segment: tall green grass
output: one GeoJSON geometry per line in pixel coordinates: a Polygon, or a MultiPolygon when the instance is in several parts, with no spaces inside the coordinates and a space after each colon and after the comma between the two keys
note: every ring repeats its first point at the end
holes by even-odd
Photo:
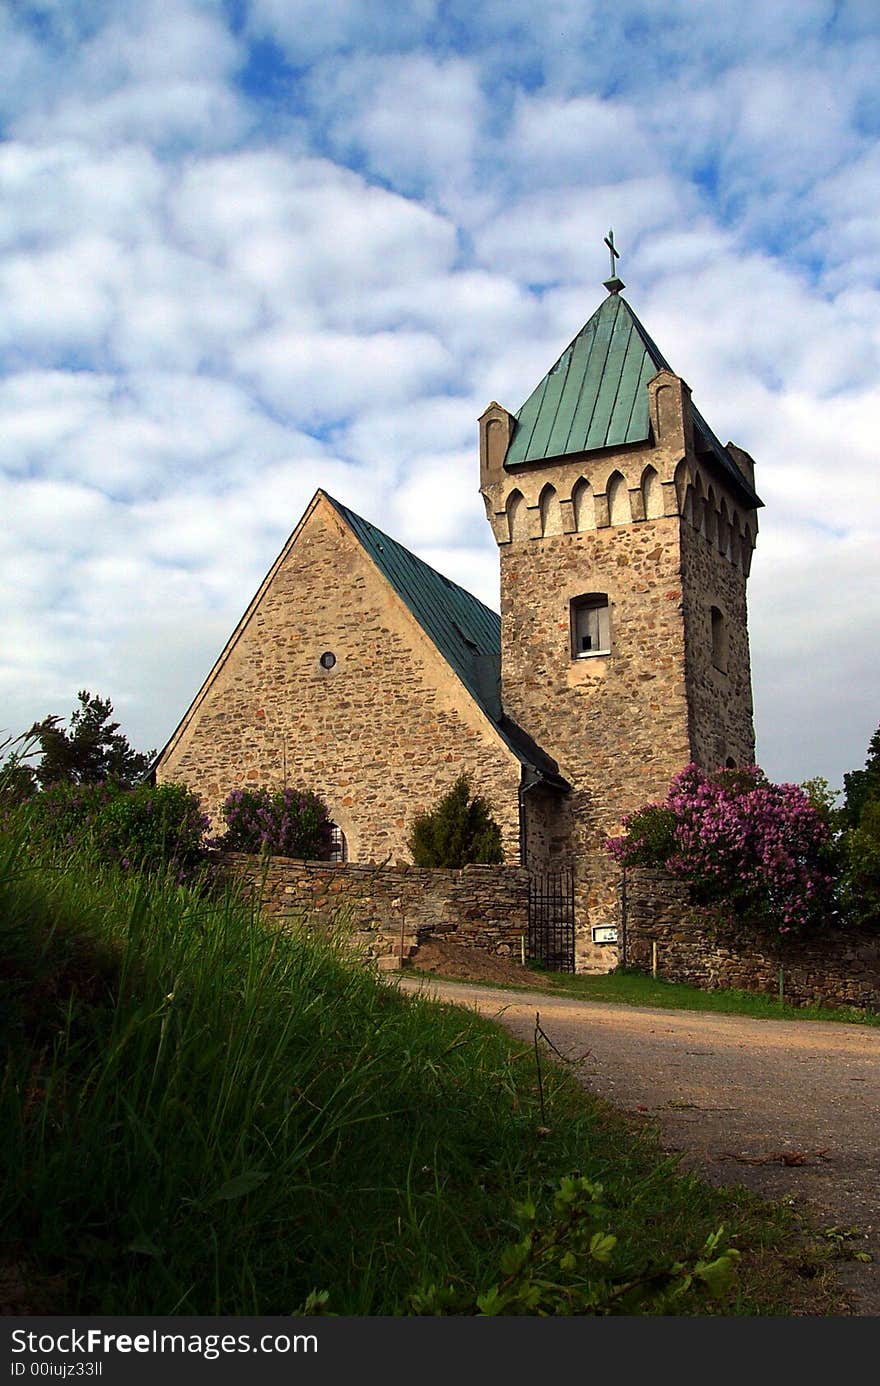
{"type": "MultiPolygon", "coordinates": [[[[7,1168],[0,1196],[0,1264],[16,1267],[35,1295],[48,1285],[47,1312],[154,1314],[285,1314],[299,1310],[312,1290],[328,1291],[330,1312],[363,1315],[407,1312],[416,1287],[452,1281],[475,1292],[498,1279],[498,1257],[513,1235],[512,1208],[527,1195],[546,1208],[561,1176],[574,1172],[602,1180],[617,1236],[616,1269],[635,1274],[652,1258],[696,1255],[706,1236],[735,1209],[741,1244],[773,1242],[779,1227],[693,1179],[679,1177],[646,1138],[635,1135],[548,1066],[539,1094],[533,1055],[473,1016],[398,993],[348,956],[340,940],[273,932],[233,893],[212,901],[166,880],[116,874],[81,860],[35,867],[15,842],[0,839],[0,928],[5,1065],[0,1102],[7,1168]]],[[[740,1289],[737,1312],[779,1310],[775,1292],[740,1289]]]]}

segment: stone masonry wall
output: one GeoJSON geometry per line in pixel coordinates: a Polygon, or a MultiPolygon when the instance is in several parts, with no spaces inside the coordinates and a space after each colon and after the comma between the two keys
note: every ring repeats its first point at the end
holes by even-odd
{"type": "Polygon", "coordinates": [[[475,787],[490,800],[502,833],[505,861],[519,861],[518,789],[521,768],[492,725],[331,506],[320,496],[276,565],[184,723],[160,759],[158,779],[183,782],[200,795],[206,811],[216,821],[221,803],[233,787],[311,787],[325,798],[332,817],[346,835],[350,861],[409,861],[406,841],[415,812],[432,807],[463,769],[471,773],[475,787]],[[323,652],[333,652],[337,661],[329,671],[319,663],[323,652]]]}
{"type": "Polygon", "coordinates": [[[609,951],[592,946],[588,925],[612,921],[616,908],[616,871],[602,845],[624,814],[663,794],[672,776],[690,760],[678,516],[530,540],[526,539],[500,546],[504,709],[559,760],[560,771],[572,785],[572,794],[546,807],[554,820],[543,833],[576,868],[577,968],[609,967],[609,951]],[[606,592],[609,598],[612,655],[577,659],[571,658],[570,600],[588,592],[606,592]]]}
{"type": "Polygon", "coordinates": [[[730,986],[752,992],[778,994],[781,967],[785,999],[795,1004],[825,1003],[834,1006],[851,1005],[880,1011],[880,938],[854,930],[830,929],[819,935],[777,937],[740,926],[716,931],[706,925],[692,907],[687,885],[660,872],[638,869],[627,872],[626,907],[626,962],[649,972],[652,962],[652,943],[657,943],[657,975],[666,980],[686,983],[709,990],[730,986]]]}
{"type": "Polygon", "coordinates": [[[220,859],[251,891],[259,891],[262,914],[267,917],[317,927],[342,926],[367,958],[407,958],[416,945],[431,936],[453,936],[457,945],[478,948],[520,959],[522,936],[527,933],[529,872],[519,867],[472,865],[459,870],[433,870],[428,868],[330,864],[277,858],[267,861],[241,854],[226,854],[220,859]]]}
{"type": "Polygon", "coordinates": [[[686,661],[693,758],[707,769],[715,769],[731,758],[739,767],[754,763],[755,747],[746,600],[746,577],[741,569],[724,556],[716,545],[689,523],[684,523],[681,535],[682,588],[684,595],[686,661]],[[713,605],[724,615],[728,646],[724,668],[718,668],[713,660],[711,614],[713,605]]]}
{"type": "Polygon", "coordinates": [[[541,873],[558,869],[561,862],[568,860],[569,850],[567,814],[564,807],[565,799],[557,792],[548,790],[539,785],[532,785],[522,795],[523,834],[526,862],[530,871],[541,873]]]}

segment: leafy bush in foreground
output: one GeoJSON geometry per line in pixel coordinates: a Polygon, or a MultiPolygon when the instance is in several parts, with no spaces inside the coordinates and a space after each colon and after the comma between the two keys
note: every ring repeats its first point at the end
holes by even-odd
{"type": "Polygon", "coordinates": [[[845,916],[858,925],[880,928],[880,727],[870,740],[864,769],[844,775],[845,801],[838,816],[842,829],[839,845],[842,860],[840,902],[845,916]]]}
{"type": "Polygon", "coordinates": [[[554,1193],[551,1213],[542,1221],[534,1201],[528,1200],[514,1209],[520,1237],[504,1249],[499,1261],[500,1280],[475,1296],[451,1284],[439,1287],[432,1285],[410,1296],[411,1312],[420,1314],[539,1315],[564,1316],[634,1314],[650,1310],[662,1312],[693,1288],[704,1289],[717,1298],[726,1294],[734,1283],[739,1250],[723,1246],[723,1226],[708,1236],[700,1253],[685,1263],[672,1258],[642,1267],[638,1272],[621,1272],[614,1262],[618,1238],[607,1230],[615,1215],[603,1202],[604,1187],[582,1176],[565,1176],[554,1193]]]}
{"type": "Polygon", "coordinates": [[[850,829],[843,836],[842,847],[844,866],[841,890],[841,905],[846,917],[854,923],[876,927],[880,926],[880,797],[868,799],[861,808],[858,826],[850,829]]]}
{"type": "Polygon", "coordinates": [[[157,786],[143,786],[132,791],[113,794],[100,814],[95,825],[95,843],[102,860],[142,870],[158,870],[169,868],[179,872],[188,872],[200,864],[204,854],[204,838],[209,826],[209,819],[202,813],[198,797],[184,786],[170,783],[157,786]]]}
{"type": "Polygon", "coordinates": [[[71,714],[67,730],[58,715],[49,715],[33,725],[27,735],[40,746],[41,759],[34,772],[41,789],[61,782],[93,784],[111,781],[123,788],[132,788],[144,779],[156,751],[141,753],[132,748],[117,722],[111,720],[113,713],[112,702],[82,689],[78,694],[79,707],[71,714]]]}
{"type": "Polygon", "coordinates": [[[541,1313],[694,1312],[698,1284],[722,1291],[733,1257],[713,1269],[705,1250],[726,1197],[670,1170],[648,1138],[609,1118],[563,1072],[547,1072],[539,1098],[526,1056],[487,1021],[393,991],[330,942],[270,930],[235,896],[210,901],[161,877],[149,879],[71,858],[66,871],[27,869],[0,837],[0,926],[7,966],[1,1022],[7,1061],[0,1089],[6,1179],[0,1185],[0,1262],[20,1268],[31,1311],[97,1314],[291,1314],[304,1305],[340,1314],[523,1313],[540,1297],[541,1313]],[[529,1245],[510,1248],[513,1203],[529,1245]]]}

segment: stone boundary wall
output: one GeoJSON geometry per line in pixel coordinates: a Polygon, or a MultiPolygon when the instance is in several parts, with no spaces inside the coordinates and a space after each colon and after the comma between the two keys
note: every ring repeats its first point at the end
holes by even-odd
{"type": "Polygon", "coordinates": [[[348,863],[335,864],[278,857],[266,860],[251,855],[223,853],[219,861],[254,892],[259,891],[263,916],[324,927],[340,924],[351,933],[354,943],[369,959],[404,959],[431,936],[453,936],[456,944],[520,958],[521,940],[528,927],[528,871],[516,866],[470,865],[458,870],[348,863]]]}
{"type": "Polygon", "coordinates": [[[626,964],[651,971],[653,942],[657,944],[657,974],[662,979],[690,984],[705,989],[732,987],[758,993],[779,993],[779,972],[782,967],[785,1000],[797,1005],[822,1004],[880,1010],[880,937],[860,931],[830,928],[821,935],[777,937],[742,927],[715,929],[702,921],[692,906],[688,886],[660,872],[640,868],[626,872],[626,964]]]}

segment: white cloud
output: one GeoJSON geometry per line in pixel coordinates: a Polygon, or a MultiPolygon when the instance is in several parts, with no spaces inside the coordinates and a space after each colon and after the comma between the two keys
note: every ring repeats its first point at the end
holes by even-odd
{"type": "Polygon", "coordinates": [[[395,491],[392,500],[393,532],[407,545],[422,551],[427,547],[466,545],[475,546],[484,536],[485,521],[475,484],[473,448],[455,452],[442,453],[431,451],[413,454],[410,459],[409,475],[395,491]]]}
{"type": "Polygon", "coordinates": [[[154,155],[145,146],[130,146],[109,152],[97,152],[66,138],[52,143],[13,141],[0,145],[0,244],[13,247],[17,244],[32,249],[67,243],[71,236],[104,235],[125,242],[154,226],[160,212],[167,175],[154,155]]]}
{"type": "Polygon", "coordinates": [[[0,462],[7,473],[19,471],[26,474],[49,454],[65,447],[69,439],[86,429],[106,399],[109,382],[92,373],[73,374],[60,371],[30,371],[0,379],[0,462]]]}
{"type": "Polygon", "coordinates": [[[870,738],[880,720],[876,695],[879,673],[877,643],[866,636],[880,627],[880,550],[876,535],[835,539],[812,528],[798,531],[798,543],[786,542],[780,554],[763,537],[756,555],[750,583],[750,613],[758,752],[770,777],[798,782],[822,774],[838,789],[844,771],[862,766],[870,738]]]}
{"type": "Polygon", "coordinates": [[[527,188],[536,186],[566,187],[614,185],[634,177],[652,175],[657,163],[651,140],[635,108],[624,101],[604,99],[594,95],[582,95],[566,100],[556,96],[528,94],[518,98],[507,138],[507,155],[513,178],[527,188]]]}
{"type": "Polygon", "coordinates": [[[476,420],[488,401],[477,404],[474,397],[427,394],[416,400],[404,401],[392,408],[385,399],[375,399],[335,434],[334,443],[349,457],[358,459],[369,469],[382,467],[392,460],[398,472],[413,470],[413,457],[423,453],[430,440],[446,439],[458,446],[476,443],[476,420]]]}
{"type": "Polygon", "coordinates": [[[241,366],[255,382],[263,398],[299,424],[320,426],[344,420],[380,396],[386,404],[402,401],[416,393],[431,391],[453,377],[455,365],[440,341],[428,334],[403,331],[357,335],[326,331],[313,334],[282,329],[264,335],[238,353],[241,366]]]}
{"type": "Polygon", "coordinates": [[[114,282],[122,271],[122,258],[118,247],[105,238],[93,236],[73,241],[64,249],[53,249],[38,253],[21,252],[8,256],[0,270],[0,288],[6,307],[0,327],[0,344],[24,350],[66,351],[85,344],[94,349],[111,325],[114,308],[114,282]]]}
{"type": "Polygon", "coordinates": [[[170,202],[175,232],[192,253],[212,258],[235,281],[259,293],[266,320],[288,321],[297,325],[344,325],[361,312],[361,304],[378,290],[418,280],[428,274],[447,270],[455,257],[455,230],[449,223],[416,204],[368,184],[361,177],[324,160],[288,157],[275,151],[249,152],[226,158],[202,161],[186,173],[170,202]]]}
{"type": "Polygon", "coordinates": [[[19,106],[10,123],[15,134],[27,140],[82,139],[92,144],[194,142],[201,147],[222,144],[247,132],[244,108],[229,80],[241,59],[241,49],[219,16],[201,6],[180,0],[170,5],[155,0],[112,6],[106,23],[90,26],[84,16],[77,33],[69,34],[62,50],[45,45],[39,54],[31,35],[14,27],[19,72],[38,77],[36,88],[21,80],[17,89],[19,106]]]}
{"type": "Polygon", "coordinates": [[[406,4],[389,5],[383,0],[323,0],[318,7],[310,0],[253,0],[247,10],[250,30],[259,35],[269,34],[281,42],[296,62],[308,62],[323,54],[342,48],[347,50],[353,47],[400,48],[423,37],[437,16],[439,8],[438,0],[407,0],[406,4]]]}
{"type": "MultiPolygon", "coordinates": [[[[874,140],[870,147],[847,164],[845,168],[824,179],[813,192],[812,203],[821,220],[804,248],[818,261],[825,264],[824,281],[829,291],[844,296],[868,293],[869,297],[862,300],[861,309],[877,329],[876,296],[880,273],[880,148],[874,140]]],[[[851,311],[857,313],[860,307],[858,301],[851,303],[851,311]]]]}
{"type": "Polygon", "coordinates": [[[5,84],[0,94],[0,429],[2,721],[20,727],[48,711],[65,712],[82,685],[112,696],[126,728],[141,745],[164,742],[316,486],[323,486],[490,602],[497,601],[497,558],[477,493],[476,418],[492,397],[515,410],[599,302],[608,265],[601,238],[614,225],[630,300],[714,427],[755,453],[766,506],[750,589],[760,750],[773,774],[795,779],[821,769],[833,780],[860,761],[875,721],[878,510],[874,450],[880,368],[877,68],[880,34],[873,4],[783,0],[778,4],[564,0],[540,15],[524,0],[386,5],[374,0],[249,0],[238,30],[213,0],[43,0],[0,12],[5,84]]]}
{"type": "Polygon", "coordinates": [[[210,147],[224,146],[246,132],[241,105],[236,96],[217,82],[171,81],[142,81],[135,87],[94,98],[80,99],[71,96],[61,100],[49,111],[34,115],[18,124],[17,131],[24,139],[41,139],[55,136],[75,138],[99,146],[145,141],[161,145],[179,140],[210,147]]]}
{"type": "MultiPolygon", "coordinates": [[[[474,234],[475,249],[481,263],[528,283],[582,282],[590,264],[608,274],[603,241],[610,225],[616,226],[618,243],[631,244],[637,239],[680,225],[682,217],[696,201],[693,193],[678,186],[672,175],[659,174],[647,177],[633,177],[617,183],[591,185],[588,192],[579,186],[545,189],[513,199],[503,214],[481,226],[474,234]]],[[[596,273],[591,299],[596,297],[600,275],[596,273]]]]}
{"type": "Polygon", "coordinates": [[[407,191],[429,189],[442,205],[448,205],[458,187],[470,183],[483,117],[483,99],[474,63],[460,58],[436,59],[423,53],[347,60],[320,68],[311,84],[312,102],[326,122],[332,146],[347,157],[355,155],[365,159],[368,169],[407,191]]]}

